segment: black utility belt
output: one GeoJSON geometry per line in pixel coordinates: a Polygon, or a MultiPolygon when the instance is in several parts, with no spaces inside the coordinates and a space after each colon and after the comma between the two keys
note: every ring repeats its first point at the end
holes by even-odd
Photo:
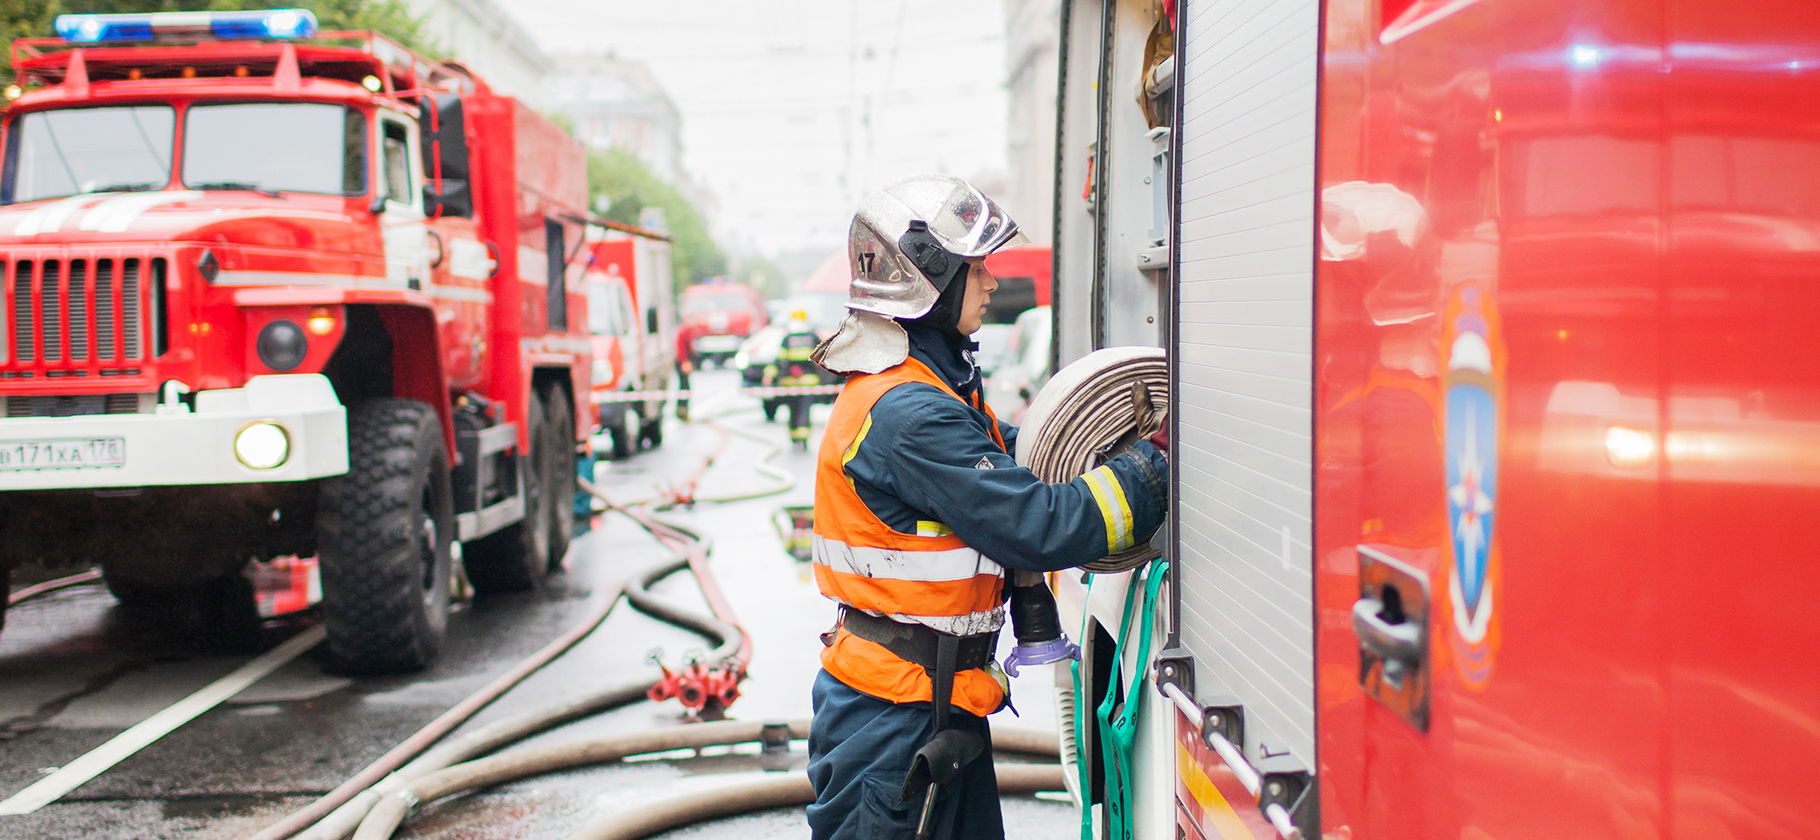
{"type": "MultiPolygon", "coordinates": [[[[941,637],[947,635],[924,625],[903,623],[845,607],[842,611],[842,625],[852,635],[878,644],[905,661],[921,666],[933,675],[937,668],[937,647],[941,637]]],[[[955,672],[984,668],[992,659],[998,634],[996,630],[988,633],[960,636],[955,672]]]]}

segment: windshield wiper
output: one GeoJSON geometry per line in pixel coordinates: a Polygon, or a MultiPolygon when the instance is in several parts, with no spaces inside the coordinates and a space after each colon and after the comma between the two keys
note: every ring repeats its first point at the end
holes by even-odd
{"type": "Polygon", "coordinates": [[[90,193],[114,192],[127,192],[150,191],[160,189],[163,185],[154,183],[119,183],[100,187],[89,190],[90,193]]]}
{"type": "Polygon", "coordinates": [[[264,188],[255,183],[233,181],[203,182],[194,186],[199,189],[206,190],[228,190],[256,192],[276,198],[284,197],[276,190],[264,188]]]}

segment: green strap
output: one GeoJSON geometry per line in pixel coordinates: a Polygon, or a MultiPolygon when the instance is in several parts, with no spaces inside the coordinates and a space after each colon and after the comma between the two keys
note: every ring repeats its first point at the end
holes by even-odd
{"type": "MultiPolygon", "coordinates": [[[[1086,719],[1080,670],[1081,662],[1077,656],[1070,664],[1074,696],[1075,760],[1077,772],[1077,788],[1082,803],[1081,814],[1081,840],[1093,840],[1091,813],[1090,771],[1087,759],[1082,752],[1086,742],[1086,719]]],[[[1082,606],[1083,622],[1076,638],[1082,646],[1089,643],[1085,635],[1090,608],[1091,589],[1097,576],[1089,576],[1082,606]]]]}
{"type": "MultiPolygon", "coordinates": [[[[1147,666],[1154,622],[1152,618],[1161,583],[1166,576],[1167,562],[1159,557],[1151,562],[1146,570],[1143,609],[1137,614],[1139,643],[1136,667],[1121,704],[1118,691],[1109,690],[1096,711],[1097,726],[1102,742],[1102,754],[1106,778],[1106,802],[1109,830],[1106,840],[1129,840],[1133,837],[1130,811],[1132,790],[1131,757],[1135,740],[1140,694],[1147,679],[1147,666]]],[[[1128,587],[1118,644],[1114,648],[1115,675],[1124,660],[1122,655],[1134,617],[1133,606],[1138,587],[1128,587]]]]}

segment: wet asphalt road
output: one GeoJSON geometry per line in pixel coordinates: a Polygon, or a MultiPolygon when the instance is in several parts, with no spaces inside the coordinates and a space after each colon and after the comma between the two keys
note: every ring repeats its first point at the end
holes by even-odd
{"type": "MultiPolygon", "coordinates": [[[[0,838],[242,838],[323,794],[470,693],[568,629],[588,610],[593,589],[667,557],[659,546],[626,518],[608,514],[574,548],[541,592],[484,599],[459,605],[438,662],[416,675],[350,680],[324,672],[318,650],[304,656],[30,816],[0,816],[0,838]]],[[[13,793],[249,660],[247,644],[202,637],[121,609],[102,586],[71,588],[13,608],[0,639],[0,799],[13,793]]],[[[817,593],[808,572],[785,553],[775,521],[781,505],[810,503],[813,455],[785,450],[771,460],[797,477],[797,486],[779,495],[670,513],[713,537],[715,573],[755,642],[751,674],[729,716],[744,719],[807,718],[819,647],[815,637],[832,622],[833,607],[817,593]]],[[[421,808],[398,837],[557,838],[655,797],[725,782],[718,775],[762,770],[755,748],[632,762],[540,777],[421,808]]],[[[458,733],[573,696],[656,674],[644,655],[660,647],[671,664],[703,640],[637,613],[622,603],[591,636],[477,715],[458,733]]],[[[664,446],[620,462],[603,462],[597,474],[602,489],[617,499],[637,500],[690,474],[720,440],[713,428],[670,420],[664,446]]],[[[548,732],[524,743],[547,743],[683,723],[679,705],[639,703],[548,732]]],[[[678,829],[665,838],[807,838],[800,809],[785,809],[678,829]]],[[[752,468],[768,447],[737,435],[699,484],[701,495],[727,495],[777,484],[752,468]]],[[[696,401],[698,412],[783,444],[785,428],[764,422],[755,400],[733,395],[734,374],[714,372],[695,377],[698,389],[726,388],[728,393],[696,401]]],[[[1077,837],[1078,820],[1072,806],[1028,797],[1006,797],[1006,821],[1011,838],[1077,837]]],[[[1048,670],[1039,667],[1014,683],[1022,720],[1001,714],[995,724],[1054,729],[1048,670]]],[[[707,613],[692,577],[683,573],[662,582],[657,593],[707,613]]],[[[307,613],[267,623],[259,650],[279,643],[315,620],[307,613]]],[[[826,407],[816,408],[817,440],[826,407]]],[[[807,761],[796,744],[795,767],[807,761]]]]}

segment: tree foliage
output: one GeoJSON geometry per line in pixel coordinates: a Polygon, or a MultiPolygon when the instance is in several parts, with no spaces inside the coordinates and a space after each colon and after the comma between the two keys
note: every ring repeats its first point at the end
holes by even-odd
{"type": "Polygon", "coordinates": [[[609,203],[605,218],[620,222],[637,225],[644,207],[663,208],[672,241],[672,262],[678,281],[693,282],[723,273],[728,262],[710,235],[700,213],[677,189],[660,178],[636,155],[622,150],[612,149],[591,153],[589,161],[590,200],[596,202],[603,196],[609,203]]]}
{"type": "Polygon", "coordinates": [[[761,290],[768,298],[780,299],[790,296],[789,279],[785,270],[774,259],[761,254],[751,254],[739,259],[736,277],[761,290]]]}
{"type": "Polygon", "coordinates": [[[227,11],[276,8],[304,8],[314,12],[322,30],[376,30],[411,48],[434,55],[434,45],[428,43],[420,21],[411,15],[404,0],[0,0],[0,34],[10,47],[0,57],[0,76],[9,84],[13,79],[10,45],[12,40],[24,37],[54,37],[53,21],[59,14],[99,14],[180,11],[227,11]]]}

